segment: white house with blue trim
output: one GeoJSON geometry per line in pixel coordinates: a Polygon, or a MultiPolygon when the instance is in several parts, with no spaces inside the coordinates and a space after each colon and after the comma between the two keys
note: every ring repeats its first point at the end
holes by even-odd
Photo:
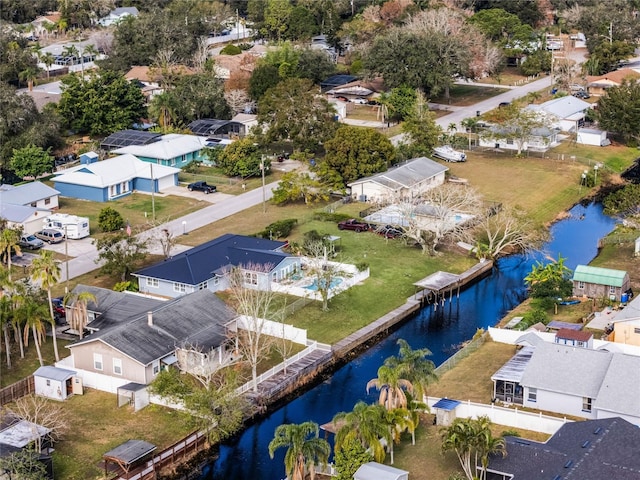
{"type": "Polygon", "coordinates": [[[173,298],[197,291],[207,289],[214,292],[227,289],[229,285],[227,275],[232,268],[238,267],[243,270],[246,287],[264,290],[269,290],[271,282],[280,282],[301,270],[301,258],[284,252],[287,242],[270,240],[261,238],[230,234],[226,234],[168,259],[134,273],[138,280],[139,292],[173,298]]]}
{"type": "Polygon", "coordinates": [[[130,194],[135,191],[150,192],[156,193],[172,186],[178,185],[179,168],[150,164],[139,159],[133,155],[128,154],[97,162],[84,164],[59,172],[53,179],[55,188],[63,196],[101,202],[113,200],[130,194]]]}
{"type": "Polygon", "coordinates": [[[158,141],[145,145],[130,145],[113,150],[113,153],[134,155],[143,161],[165,166],[181,168],[193,161],[204,161],[208,159],[203,150],[207,145],[207,138],[194,135],[176,134],[168,134],[162,136],[158,141]]]}

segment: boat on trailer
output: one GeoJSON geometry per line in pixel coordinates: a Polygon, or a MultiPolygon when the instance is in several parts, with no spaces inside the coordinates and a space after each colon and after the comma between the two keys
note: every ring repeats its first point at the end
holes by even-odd
{"type": "Polygon", "coordinates": [[[446,145],[434,148],[434,156],[442,159],[448,162],[466,162],[466,153],[453,149],[450,145],[446,145]]]}

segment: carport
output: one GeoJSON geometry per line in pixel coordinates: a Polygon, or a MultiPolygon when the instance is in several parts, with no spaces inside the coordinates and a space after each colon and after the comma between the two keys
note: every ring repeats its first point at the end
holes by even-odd
{"type": "Polygon", "coordinates": [[[110,469],[109,465],[111,462],[111,470],[126,479],[130,478],[131,469],[141,462],[146,457],[152,453],[157,447],[150,443],[140,440],[128,440],[128,441],[109,451],[103,455],[105,474],[105,478],[110,478],[108,473],[110,469]]]}

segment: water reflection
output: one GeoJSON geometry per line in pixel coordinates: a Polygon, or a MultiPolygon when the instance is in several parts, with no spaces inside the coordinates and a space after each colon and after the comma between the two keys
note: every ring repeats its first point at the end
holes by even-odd
{"type": "Polygon", "coordinates": [[[590,262],[597,253],[597,240],[611,231],[616,221],[603,215],[601,205],[578,206],[571,210],[570,217],[557,223],[551,230],[551,238],[542,252],[528,256],[514,256],[500,260],[497,270],[490,276],[461,293],[459,298],[435,308],[427,307],[392,335],[340,369],[329,379],[291,402],[247,430],[235,442],[221,447],[219,459],[207,470],[202,479],[238,480],[255,479],[279,480],[285,477],[283,464],[284,448],[277,452],[273,461],[269,457],[267,447],[277,426],[283,423],[298,423],[312,419],[320,424],[330,421],[336,412],[350,410],[358,400],[373,402],[378,398],[376,392],[366,395],[365,386],[367,381],[376,376],[377,369],[386,358],[397,353],[396,340],[405,338],[413,348],[429,348],[433,353],[433,361],[440,365],[451,353],[451,347],[471,338],[478,329],[494,325],[505,313],[523,300],[526,295],[523,279],[536,261],[546,257],[557,258],[558,253],[567,258],[566,265],[573,269],[576,265],[590,262]]]}

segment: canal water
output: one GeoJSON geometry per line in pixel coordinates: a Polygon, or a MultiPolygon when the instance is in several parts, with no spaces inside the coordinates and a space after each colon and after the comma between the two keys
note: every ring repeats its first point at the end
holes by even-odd
{"type": "Polygon", "coordinates": [[[298,423],[310,420],[322,424],[330,421],[336,412],[351,410],[357,401],[362,400],[372,403],[377,400],[377,392],[366,395],[365,386],[368,380],[376,377],[377,369],[387,357],[397,354],[397,339],[402,338],[408,341],[413,349],[428,347],[433,353],[432,360],[438,365],[453,353],[456,345],[471,338],[478,328],[493,326],[511,309],[525,299],[526,292],[523,280],[536,260],[543,260],[547,256],[555,259],[559,254],[566,258],[566,265],[573,270],[579,264],[589,263],[597,254],[597,239],[607,235],[613,228],[616,222],[603,214],[601,204],[592,204],[587,206],[577,205],[570,212],[570,216],[554,225],[551,230],[551,238],[542,251],[528,256],[517,255],[501,259],[493,274],[463,291],[458,299],[437,308],[428,306],[391,335],[334,373],[331,378],[300,396],[251,427],[232,443],[221,445],[219,458],[202,472],[201,480],[279,480],[285,478],[283,462],[285,448],[277,452],[274,460],[270,459],[267,447],[272,438],[276,427],[284,423],[298,423]]]}

